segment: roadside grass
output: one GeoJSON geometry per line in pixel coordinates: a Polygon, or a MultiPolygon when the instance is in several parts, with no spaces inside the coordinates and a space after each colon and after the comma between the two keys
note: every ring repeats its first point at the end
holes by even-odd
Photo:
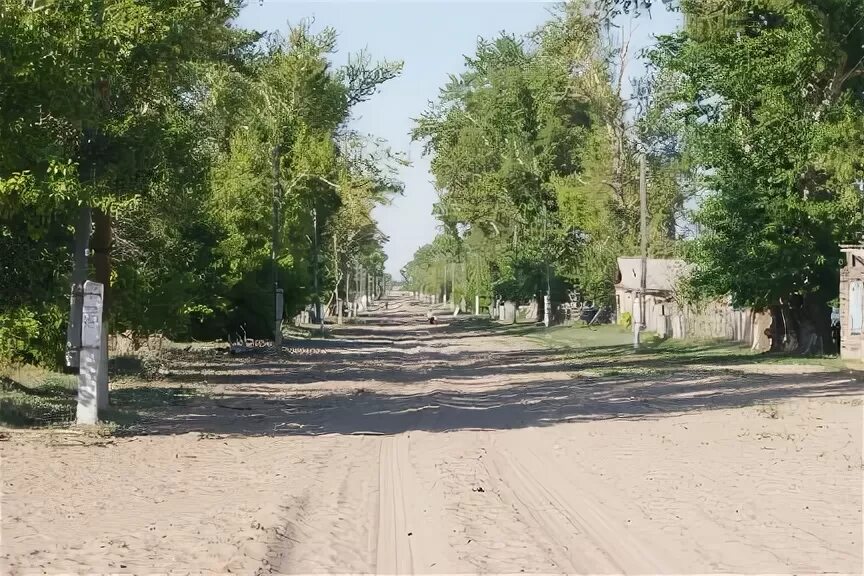
{"type": "Polygon", "coordinates": [[[75,376],[49,372],[28,366],[0,371],[0,425],[15,427],[40,427],[65,425],[75,420],[77,380],[75,376]]]}
{"type": "Polygon", "coordinates": [[[662,339],[653,334],[643,334],[639,350],[633,350],[632,331],[619,325],[585,326],[559,326],[547,328],[531,325],[529,329],[522,328],[520,335],[551,348],[564,352],[573,360],[590,360],[589,372],[593,375],[604,376],[613,376],[625,374],[669,372],[686,367],[692,368],[737,369],[743,366],[774,365],[805,366],[818,366],[825,370],[850,373],[864,377],[864,366],[856,366],[835,356],[814,355],[810,356],[758,352],[738,343],[722,340],[684,340],[662,339]]]}
{"type": "MultiPolygon", "coordinates": [[[[0,426],[12,428],[42,428],[67,427],[74,424],[76,417],[76,406],[77,375],[58,373],[30,366],[0,368],[0,426]]],[[[175,406],[182,406],[207,396],[207,390],[201,386],[167,385],[155,379],[157,374],[150,359],[131,356],[120,356],[109,360],[109,372],[111,380],[110,407],[100,415],[100,425],[96,431],[100,434],[115,434],[145,421],[151,412],[175,406]]]]}

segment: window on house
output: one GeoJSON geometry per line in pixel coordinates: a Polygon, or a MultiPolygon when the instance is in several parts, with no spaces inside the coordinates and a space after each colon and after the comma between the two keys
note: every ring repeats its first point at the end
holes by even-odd
{"type": "Polygon", "coordinates": [[[862,327],[864,327],[864,282],[860,281],[854,281],[850,283],[849,292],[849,312],[850,332],[854,335],[858,335],[862,333],[862,327]]]}

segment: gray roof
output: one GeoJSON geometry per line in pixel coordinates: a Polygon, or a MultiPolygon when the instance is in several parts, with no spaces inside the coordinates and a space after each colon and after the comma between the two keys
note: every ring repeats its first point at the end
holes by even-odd
{"type": "MultiPolygon", "coordinates": [[[[646,292],[671,292],[675,290],[678,280],[687,272],[687,265],[683,260],[669,259],[656,259],[648,258],[646,262],[647,273],[646,278],[646,292]]],[[[620,257],[617,259],[620,277],[620,281],[615,286],[627,290],[641,290],[641,258],[635,257],[620,257]]]]}

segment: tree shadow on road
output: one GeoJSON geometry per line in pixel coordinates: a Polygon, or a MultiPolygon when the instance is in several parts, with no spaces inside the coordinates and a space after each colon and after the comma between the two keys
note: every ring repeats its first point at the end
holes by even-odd
{"type": "Polygon", "coordinates": [[[470,348],[440,351],[435,344],[453,345],[453,333],[476,331],[474,326],[452,327],[452,332],[433,332],[425,344],[399,348],[375,339],[376,333],[355,327],[339,335],[346,345],[327,348],[321,353],[280,354],[252,358],[210,357],[187,363],[172,380],[205,382],[220,389],[217,394],[193,399],[182,406],[159,406],[126,432],[152,434],[200,433],[250,435],[396,434],[409,431],[445,432],[480,429],[501,430],[594,420],[659,418],[701,411],[736,408],[801,397],[833,397],[856,403],[862,391],[860,374],[835,372],[756,374],[742,368],[771,360],[743,350],[704,344],[647,347],[638,354],[628,345],[585,346],[575,349],[478,350],[470,348]]]}
{"type": "Polygon", "coordinates": [[[503,387],[466,392],[447,390],[398,394],[387,394],[358,389],[320,395],[278,394],[263,390],[247,389],[240,393],[230,393],[179,409],[163,412],[134,431],[152,434],[173,434],[191,432],[251,435],[393,434],[411,431],[441,432],[483,429],[496,430],[555,425],[560,423],[612,419],[643,419],[678,415],[697,411],[736,408],[792,398],[811,397],[858,397],[862,390],[859,381],[828,373],[788,376],[709,372],[705,373],[680,372],[675,375],[664,374],[659,378],[625,376],[577,378],[571,381],[531,381],[503,387]]]}

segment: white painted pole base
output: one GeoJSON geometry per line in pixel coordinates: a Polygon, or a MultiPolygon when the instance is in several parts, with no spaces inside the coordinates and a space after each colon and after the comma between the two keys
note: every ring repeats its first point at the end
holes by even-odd
{"type": "Polygon", "coordinates": [[[76,415],[76,422],[80,425],[95,425],[98,421],[98,377],[97,358],[99,354],[98,350],[83,348],[80,353],[78,392],[76,415]]]}
{"type": "Polygon", "coordinates": [[[551,322],[551,301],[549,295],[544,295],[544,325],[548,328],[551,322]]]}
{"type": "MultiPolygon", "coordinates": [[[[87,281],[84,285],[81,345],[76,415],[76,422],[81,425],[95,425],[98,421],[98,413],[100,405],[100,397],[99,375],[103,354],[102,346],[103,334],[102,312],[103,306],[103,284],[87,281]]],[[[107,406],[107,393],[103,401],[107,406]]]]}

